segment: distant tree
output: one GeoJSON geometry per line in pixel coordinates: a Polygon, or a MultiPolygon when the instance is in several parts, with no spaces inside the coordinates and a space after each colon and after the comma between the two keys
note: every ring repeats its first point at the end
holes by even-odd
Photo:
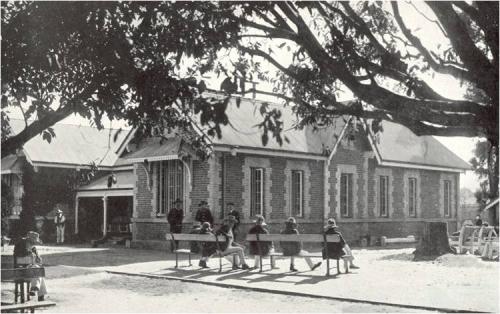
{"type": "Polygon", "coordinates": [[[491,142],[484,140],[477,142],[474,151],[475,156],[470,161],[471,164],[475,173],[480,178],[480,189],[475,192],[476,199],[482,204],[486,203],[490,199],[498,198],[499,181],[498,183],[498,156],[491,146],[491,142]]]}
{"type": "MultiPolygon", "coordinates": [[[[228,98],[218,101],[203,98],[205,84],[192,78],[208,72],[222,73],[232,78],[233,84],[224,84],[228,93],[235,92],[235,83],[240,93],[246,93],[245,84],[237,84],[235,78],[264,80],[274,86],[273,92],[256,91],[282,98],[295,104],[293,108],[300,119],[299,126],[321,122],[327,124],[340,115],[352,115],[377,121],[388,120],[405,125],[418,135],[485,137],[490,144],[491,155],[498,155],[498,2],[430,2],[405,4],[398,2],[281,2],[2,2],[2,156],[13,152],[33,136],[40,134],[49,141],[53,135],[48,127],[72,113],[78,113],[100,125],[100,118],[105,113],[111,118],[125,118],[145,133],[151,133],[154,125],[160,128],[174,127],[189,128],[189,114],[201,112],[202,123],[209,126],[208,135],[220,135],[219,124],[228,124],[225,114],[228,98]],[[422,77],[445,74],[473,87],[481,97],[479,101],[449,99],[438,93],[422,77]],[[31,99],[31,104],[24,113],[28,119],[36,113],[37,120],[20,133],[9,137],[7,108],[31,99]],[[428,47],[399,9],[404,5],[414,6],[414,12],[443,42],[437,47],[428,47]],[[353,102],[338,102],[337,97],[340,90],[350,90],[356,98],[353,102]],[[56,97],[60,100],[58,109],[50,107],[56,97]],[[272,65],[275,71],[268,71],[262,60],[272,65]],[[233,61],[223,65],[220,56],[233,61]]],[[[268,142],[267,130],[280,142],[280,114],[263,108],[263,143],[268,142]]],[[[194,143],[201,143],[200,138],[193,138],[194,143]]]]}

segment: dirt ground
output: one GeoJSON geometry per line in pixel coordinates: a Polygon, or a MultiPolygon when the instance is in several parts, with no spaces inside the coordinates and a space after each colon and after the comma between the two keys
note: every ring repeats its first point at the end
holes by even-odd
{"type": "MultiPolygon", "coordinates": [[[[58,305],[49,312],[183,312],[286,312],[290,313],[335,312],[421,312],[410,308],[337,301],[324,299],[291,296],[217,287],[207,285],[162,279],[154,279],[108,274],[105,270],[129,271],[140,273],[153,273],[171,275],[172,255],[157,251],[118,249],[92,249],[84,247],[41,247],[39,251],[47,266],[47,281],[50,291],[49,300],[55,301],[58,305]]],[[[425,292],[435,297],[437,307],[440,300],[449,296],[456,297],[458,306],[464,294],[475,299],[477,295],[482,297],[476,301],[482,304],[486,302],[493,311],[498,307],[498,262],[486,262],[475,256],[465,255],[445,255],[433,261],[413,262],[412,249],[391,250],[354,250],[356,261],[361,267],[348,276],[342,275],[336,279],[325,280],[321,270],[306,271],[304,261],[297,263],[297,267],[303,270],[295,275],[281,275],[287,266],[288,260],[278,261],[280,275],[260,274],[256,271],[241,274],[230,272],[216,277],[214,281],[262,286],[280,289],[288,287],[300,292],[318,291],[321,296],[325,291],[334,296],[346,296],[362,295],[369,299],[378,293],[376,287],[388,290],[389,294],[408,295],[408,303],[393,302],[403,304],[421,304],[418,297],[426,299],[425,292]],[[407,281],[411,281],[414,291],[406,291],[407,281]],[[433,279],[429,280],[424,274],[432,274],[433,279]]],[[[210,281],[210,277],[201,277],[199,269],[195,266],[178,270],[184,277],[210,281]]],[[[2,301],[12,299],[12,284],[2,283],[2,301]]],[[[10,253],[8,248],[2,254],[2,264],[8,263],[10,253]]],[[[204,276],[217,276],[216,270],[204,273],[204,276]]],[[[214,258],[211,263],[214,268],[219,264],[214,258]]]]}
{"type": "MultiPolygon", "coordinates": [[[[404,308],[344,302],[269,294],[242,290],[213,287],[206,285],[180,282],[161,279],[140,278],[120,275],[113,275],[103,272],[88,273],[86,275],[61,278],[50,280],[50,300],[56,302],[57,306],[50,309],[50,312],[63,313],[71,312],[76,313],[104,312],[109,313],[157,313],[161,312],[176,313],[191,313],[200,312],[217,313],[224,312],[229,313],[276,312],[280,313],[349,312],[363,313],[368,312],[409,312],[404,308]]],[[[11,297],[2,288],[2,299],[11,297]]],[[[76,273],[74,268],[71,273],[76,273]]],[[[87,270],[78,270],[84,272],[87,270]]]]}

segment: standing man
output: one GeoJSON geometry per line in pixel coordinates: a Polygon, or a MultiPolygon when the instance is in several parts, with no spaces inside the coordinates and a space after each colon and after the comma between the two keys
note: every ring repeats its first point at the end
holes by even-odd
{"type": "MultiPolygon", "coordinates": [[[[182,222],[184,217],[184,213],[182,207],[182,202],[178,197],[174,202],[172,207],[169,211],[167,215],[167,220],[170,226],[170,233],[182,233],[182,222]]],[[[172,253],[174,250],[174,246],[172,242],[171,244],[171,249],[172,253]]],[[[175,246],[178,247],[179,242],[175,240],[175,246]]]]}
{"type": "Polygon", "coordinates": [[[54,223],[56,227],[56,240],[57,244],[63,244],[64,242],[64,238],[65,220],[66,220],[61,209],[57,208],[56,215],[54,219],[54,223]]]}
{"type": "Polygon", "coordinates": [[[235,220],[236,220],[233,226],[233,229],[232,229],[235,240],[238,233],[238,227],[240,223],[240,213],[234,208],[234,204],[233,202],[229,202],[226,204],[229,211],[228,214],[228,216],[234,216],[235,220]]]}
{"type": "Polygon", "coordinates": [[[211,212],[208,208],[208,203],[205,201],[201,201],[199,204],[199,208],[196,214],[195,219],[195,220],[200,222],[202,225],[205,221],[206,222],[210,223],[210,226],[213,227],[214,220],[211,212]]]}

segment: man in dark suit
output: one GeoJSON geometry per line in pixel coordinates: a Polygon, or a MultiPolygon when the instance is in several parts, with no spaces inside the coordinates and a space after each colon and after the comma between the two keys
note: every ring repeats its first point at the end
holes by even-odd
{"type": "Polygon", "coordinates": [[[205,201],[201,201],[199,204],[199,208],[196,214],[195,219],[195,220],[200,222],[202,224],[205,222],[209,222],[211,227],[213,227],[214,220],[211,212],[208,207],[208,203],[205,201]]]}
{"type": "MultiPolygon", "coordinates": [[[[174,201],[173,205],[174,205],[169,211],[167,216],[167,220],[170,226],[170,232],[173,233],[182,233],[182,222],[184,217],[184,213],[182,207],[182,202],[179,198],[174,201]]],[[[173,251],[174,247],[173,243],[171,243],[171,251],[173,251]]],[[[178,241],[175,241],[177,248],[178,246],[178,241]]]]}

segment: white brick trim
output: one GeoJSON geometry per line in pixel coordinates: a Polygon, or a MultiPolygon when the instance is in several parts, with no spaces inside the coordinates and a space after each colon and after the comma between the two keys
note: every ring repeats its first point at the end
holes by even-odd
{"type": "Polygon", "coordinates": [[[413,170],[405,169],[403,177],[403,195],[404,213],[405,217],[417,218],[421,216],[421,201],[422,197],[421,194],[421,185],[420,170],[413,170]],[[416,209],[415,207],[416,215],[414,216],[410,216],[409,211],[409,201],[408,203],[409,197],[409,178],[416,178],[417,182],[416,183],[416,209]]]}
{"type": "Polygon", "coordinates": [[[394,190],[393,181],[393,169],[389,168],[375,168],[375,179],[374,177],[375,184],[375,204],[374,213],[375,217],[388,219],[391,218],[393,211],[393,201],[394,199],[393,194],[394,190]],[[380,214],[379,202],[380,196],[380,176],[387,176],[389,180],[388,185],[388,217],[381,217],[380,214]]]}
{"type": "Polygon", "coordinates": [[[310,218],[311,211],[310,204],[310,194],[311,184],[310,180],[311,172],[307,161],[287,160],[285,170],[285,192],[284,196],[285,200],[285,215],[292,216],[291,203],[291,171],[296,170],[303,171],[303,211],[303,215],[300,217],[295,217],[306,219],[310,218]]]}
{"type": "Polygon", "coordinates": [[[338,164],[336,166],[336,178],[335,193],[336,191],[335,199],[336,203],[335,207],[336,215],[339,219],[346,219],[357,218],[358,210],[358,174],[356,165],[338,164]],[[353,205],[352,212],[352,217],[342,217],[340,210],[340,192],[341,186],[340,188],[341,174],[344,173],[348,173],[352,174],[352,183],[353,185],[352,190],[353,196],[352,207],[353,205]]]}
{"type": "Polygon", "coordinates": [[[264,183],[264,211],[266,218],[271,216],[272,209],[271,204],[272,195],[271,192],[271,178],[272,170],[270,160],[267,158],[253,157],[245,156],[243,166],[243,174],[242,185],[244,189],[243,194],[243,206],[242,210],[243,216],[243,222],[247,221],[251,221],[250,210],[251,205],[250,192],[250,168],[253,167],[260,168],[264,168],[264,174],[265,178],[264,183]]]}

